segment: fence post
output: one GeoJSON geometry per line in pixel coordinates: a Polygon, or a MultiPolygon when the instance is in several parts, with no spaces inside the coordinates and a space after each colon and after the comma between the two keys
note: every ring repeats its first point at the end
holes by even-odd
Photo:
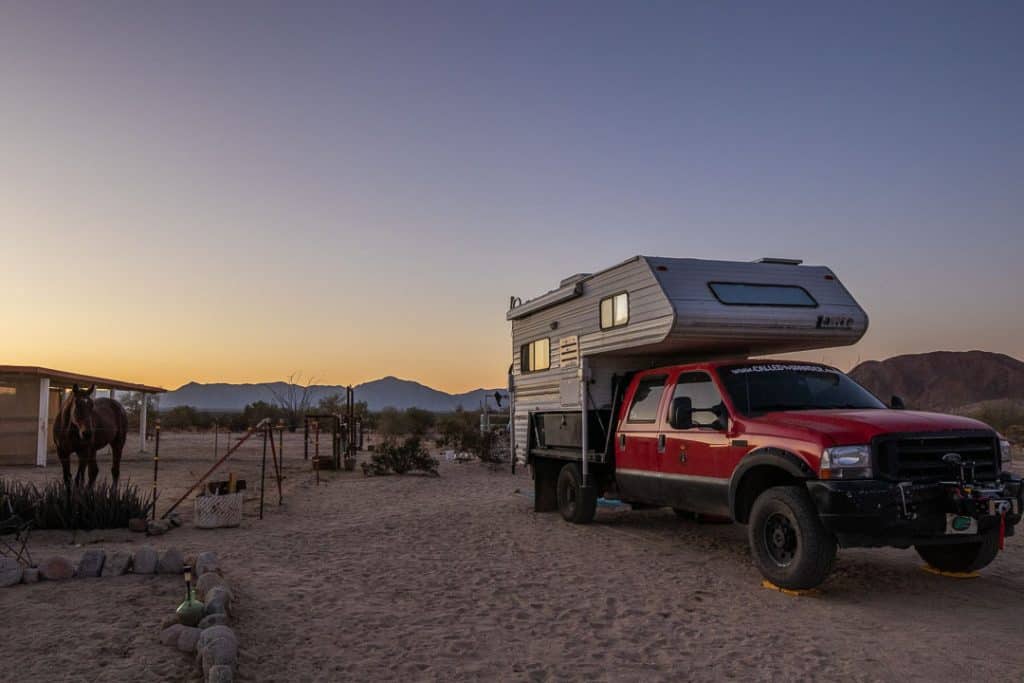
{"type": "Polygon", "coordinates": [[[157,419],[154,426],[155,436],[153,463],[152,505],[152,519],[156,521],[156,514],[158,478],[159,452],[161,427],[159,418],[157,419]]]}

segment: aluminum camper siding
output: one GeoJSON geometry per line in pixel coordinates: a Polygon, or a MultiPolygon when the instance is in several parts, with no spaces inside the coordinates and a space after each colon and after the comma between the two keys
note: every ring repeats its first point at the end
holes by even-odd
{"type": "MultiPolygon", "coordinates": [[[[514,317],[517,308],[508,313],[512,321],[513,375],[515,398],[514,424],[516,457],[523,459],[526,454],[528,414],[533,411],[580,410],[577,361],[563,362],[559,347],[561,338],[578,337],[579,352],[588,357],[610,353],[624,353],[639,345],[657,344],[663,341],[672,328],[674,317],[673,307],[644,257],[636,257],[523,304],[524,309],[547,297],[561,302],[521,317],[514,317]],[[600,299],[622,292],[629,292],[629,323],[622,327],[605,330],[600,329],[600,299]],[[545,337],[550,340],[550,370],[523,374],[520,362],[520,346],[545,337]],[[579,294],[567,300],[557,293],[579,286],[579,294]]],[[[591,398],[598,407],[609,403],[608,388],[610,383],[596,376],[591,398]]],[[[602,366],[594,369],[600,376],[608,371],[602,366]]]]}
{"type": "Polygon", "coordinates": [[[648,262],[675,311],[675,323],[670,333],[654,352],[685,356],[698,354],[705,358],[711,355],[742,356],[784,353],[854,344],[864,336],[868,325],[868,316],[828,267],[769,263],[717,261],[648,257],[648,262]],[[718,301],[708,285],[712,282],[732,282],[754,284],[800,286],[818,303],[815,307],[728,305],[718,301]],[[835,328],[820,326],[819,319],[847,319],[850,324],[835,328]]]}
{"type": "Polygon", "coordinates": [[[609,407],[611,400],[611,374],[663,365],[721,357],[743,357],[849,345],[861,339],[868,326],[868,317],[830,269],[824,267],[777,263],[716,261],[638,256],[599,273],[571,278],[562,286],[511,309],[506,317],[512,321],[515,448],[517,457],[525,458],[528,413],[542,411],[579,410],[578,364],[560,358],[560,339],[577,337],[579,353],[587,357],[592,372],[591,399],[593,407],[609,407]],[[709,287],[711,282],[801,286],[817,303],[812,307],[730,305],[720,302],[709,287]],[[600,299],[621,292],[629,292],[629,323],[623,327],[600,330],[600,299]],[[524,374],[520,365],[520,346],[546,336],[550,341],[551,363],[548,371],[524,374]],[[839,318],[844,322],[838,328],[821,323],[839,318]]]}

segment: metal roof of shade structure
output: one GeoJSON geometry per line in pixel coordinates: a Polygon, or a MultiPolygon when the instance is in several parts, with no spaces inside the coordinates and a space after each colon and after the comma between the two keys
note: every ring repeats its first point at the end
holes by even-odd
{"type": "Polygon", "coordinates": [[[119,391],[132,391],[144,393],[163,393],[167,390],[161,387],[130,382],[90,375],[35,366],[0,365],[0,376],[21,376],[48,377],[52,383],[64,385],[79,384],[85,386],[93,384],[106,389],[111,389],[119,391]]]}
{"type": "MultiPolygon", "coordinates": [[[[154,395],[167,391],[161,387],[103,377],[36,366],[0,365],[0,465],[33,464],[46,467],[50,453],[54,452],[52,433],[55,417],[67,391],[76,384],[82,387],[95,386],[98,392],[109,392],[111,399],[117,391],[154,395]]],[[[139,418],[139,451],[145,451],[147,423],[147,401],[141,401],[139,418]]]]}

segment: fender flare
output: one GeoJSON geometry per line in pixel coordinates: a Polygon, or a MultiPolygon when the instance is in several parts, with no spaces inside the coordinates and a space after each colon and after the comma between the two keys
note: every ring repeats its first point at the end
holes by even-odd
{"type": "Polygon", "coordinates": [[[742,458],[734,471],[730,480],[728,498],[730,515],[737,520],[737,494],[745,476],[754,468],[762,466],[770,466],[782,470],[797,479],[803,480],[816,479],[817,475],[803,459],[788,450],[772,447],[764,447],[752,451],[742,458]]]}

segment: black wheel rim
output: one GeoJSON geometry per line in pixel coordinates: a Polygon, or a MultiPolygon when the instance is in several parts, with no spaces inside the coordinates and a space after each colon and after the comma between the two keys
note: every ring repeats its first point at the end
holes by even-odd
{"type": "Polygon", "coordinates": [[[768,554],[774,563],[780,567],[785,567],[792,563],[797,551],[798,541],[796,529],[788,517],[780,513],[771,513],[764,525],[764,544],[768,554]]]}

